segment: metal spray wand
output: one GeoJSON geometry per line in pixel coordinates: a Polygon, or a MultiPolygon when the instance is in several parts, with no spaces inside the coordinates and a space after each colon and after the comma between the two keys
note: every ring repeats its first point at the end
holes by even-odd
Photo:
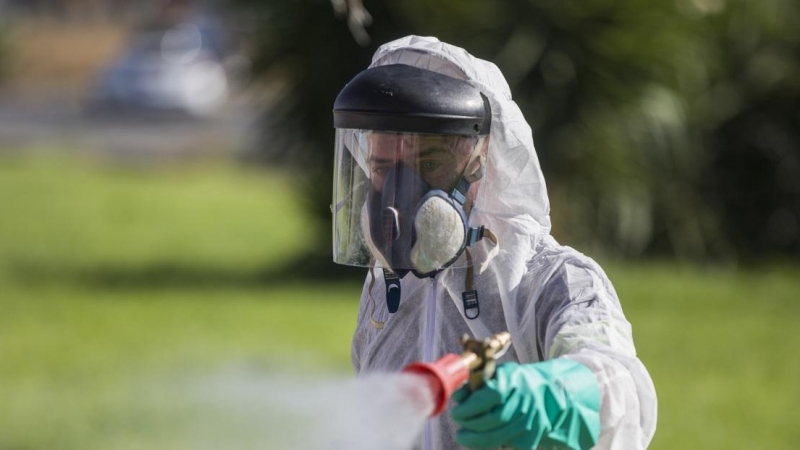
{"type": "Polygon", "coordinates": [[[481,340],[472,339],[467,335],[462,336],[461,343],[464,349],[461,355],[450,353],[431,363],[415,362],[405,367],[402,371],[419,375],[425,378],[430,388],[435,404],[431,417],[438,415],[444,410],[449,399],[453,392],[467,382],[471,390],[475,390],[481,387],[486,381],[494,376],[497,359],[503,356],[511,344],[511,335],[507,332],[502,332],[481,340]]]}

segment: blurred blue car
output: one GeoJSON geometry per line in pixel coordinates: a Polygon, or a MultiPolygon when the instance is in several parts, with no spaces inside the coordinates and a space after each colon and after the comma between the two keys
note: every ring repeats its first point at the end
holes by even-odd
{"type": "Polygon", "coordinates": [[[146,32],[139,35],[121,57],[102,73],[95,85],[89,90],[89,111],[123,110],[128,111],[178,113],[193,117],[207,117],[212,115],[224,105],[228,97],[228,79],[221,58],[221,52],[210,32],[204,32],[197,26],[191,23],[182,23],[162,32],[146,32]]]}

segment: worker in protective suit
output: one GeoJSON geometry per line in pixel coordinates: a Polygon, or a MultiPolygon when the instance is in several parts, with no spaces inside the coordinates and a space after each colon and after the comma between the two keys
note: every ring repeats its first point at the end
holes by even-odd
{"type": "Polygon", "coordinates": [[[449,413],[429,420],[421,436],[421,449],[490,448],[642,449],[649,444],[656,426],[656,394],[649,374],[636,355],[631,332],[612,284],[596,262],[550,237],[549,201],[529,128],[497,66],[435,39],[411,36],[382,45],[375,54],[371,65],[345,86],[334,104],[334,121],[337,132],[334,192],[334,259],[337,263],[370,267],[362,295],[351,355],[357,373],[398,371],[413,361],[432,361],[444,354],[460,352],[459,337],[466,333],[480,340],[507,329],[512,337],[511,347],[501,359],[495,376],[476,392],[456,391],[449,413]]]}

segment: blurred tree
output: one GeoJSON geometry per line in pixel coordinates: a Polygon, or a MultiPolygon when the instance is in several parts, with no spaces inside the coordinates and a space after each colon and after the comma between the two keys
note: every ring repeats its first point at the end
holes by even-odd
{"type": "Polygon", "coordinates": [[[6,75],[6,69],[10,55],[9,54],[8,43],[8,39],[5,32],[5,28],[0,23],[0,85],[1,85],[6,75]]]}
{"type": "Polygon", "coordinates": [[[3,13],[6,13],[5,6],[0,1],[0,87],[5,80],[6,80],[11,62],[12,57],[11,46],[12,21],[3,13]]]}
{"type": "MultiPolygon", "coordinates": [[[[322,1],[295,1],[287,0],[266,2],[239,0],[245,17],[255,18],[253,69],[256,76],[262,79],[266,91],[260,141],[256,149],[247,157],[261,162],[281,164],[295,169],[297,182],[307,191],[308,206],[324,224],[329,225],[333,162],[333,144],[332,105],[340,89],[359,71],[369,64],[374,45],[368,50],[359,46],[343,21],[336,18],[331,3],[322,1]]],[[[398,25],[392,21],[394,16],[381,4],[369,9],[370,13],[381,20],[382,26],[375,30],[372,37],[373,42],[386,41],[400,35],[398,30],[408,25],[398,25]]],[[[329,227],[316,237],[318,241],[317,248],[324,252],[330,250],[329,227]]]]}
{"type": "Polygon", "coordinates": [[[768,2],[733,3],[710,20],[712,31],[705,43],[716,51],[715,65],[709,65],[709,86],[695,104],[695,122],[700,130],[704,152],[701,168],[700,186],[713,211],[725,225],[721,241],[733,247],[738,254],[750,260],[777,255],[800,259],[800,58],[800,31],[797,26],[800,21],[800,4],[790,0],[773,0],[768,2]]]}
{"type": "MultiPolygon", "coordinates": [[[[788,248],[791,218],[785,204],[790,199],[776,191],[759,193],[773,196],[775,219],[754,220],[750,231],[735,231],[731,215],[761,217],[764,213],[732,199],[728,184],[755,181],[729,160],[742,161],[735,153],[719,150],[733,140],[742,145],[741,153],[751,153],[736,133],[743,129],[730,121],[756,103],[770,112],[760,114],[761,120],[788,133],[796,119],[780,119],[782,105],[743,95],[740,61],[729,53],[737,48],[763,64],[765,58],[778,64],[796,54],[797,46],[759,56],[743,50],[769,21],[742,21],[741,16],[777,8],[784,32],[790,23],[797,23],[796,7],[787,0],[728,4],[723,0],[679,0],[675,2],[652,2],[645,0],[588,0],[580,3],[549,0],[509,0],[493,2],[474,0],[448,0],[432,3],[421,0],[391,0],[365,3],[367,21],[337,20],[334,10],[344,15],[352,1],[237,0],[236,7],[250,12],[256,23],[256,68],[269,87],[261,145],[251,158],[301,167],[312,208],[328,222],[329,214],[333,136],[331,107],[338,92],[345,83],[366,66],[378,44],[409,34],[433,35],[496,63],[507,77],[515,97],[531,125],[553,205],[554,232],[564,243],[620,255],[675,255],[688,258],[728,257],[788,248]],[[759,244],[770,226],[780,231],[769,245],[759,244]],[[730,31],[731,21],[737,21],[745,33],[730,31]]],[[[773,24],[772,41],[780,40],[778,26],[773,24]]],[[[771,93],[780,93],[784,87],[775,85],[771,93]]],[[[787,133],[791,150],[795,134],[787,133]]],[[[327,249],[327,231],[321,239],[327,249]]]]}

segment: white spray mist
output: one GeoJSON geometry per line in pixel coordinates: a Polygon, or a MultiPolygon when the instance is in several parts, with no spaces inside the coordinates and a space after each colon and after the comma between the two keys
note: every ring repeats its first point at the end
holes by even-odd
{"type": "Polygon", "coordinates": [[[433,399],[425,380],[413,374],[373,374],[357,379],[320,380],[282,377],[268,377],[246,372],[228,372],[206,379],[198,380],[186,386],[190,391],[197,409],[191,420],[182,422],[190,426],[186,433],[192,435],[193,447],[235,449],[239,448],[280,450],[289,449],[363,450],[369,449],[408,450],[415,445],[426,420],[434,409],[433,399]]]}

